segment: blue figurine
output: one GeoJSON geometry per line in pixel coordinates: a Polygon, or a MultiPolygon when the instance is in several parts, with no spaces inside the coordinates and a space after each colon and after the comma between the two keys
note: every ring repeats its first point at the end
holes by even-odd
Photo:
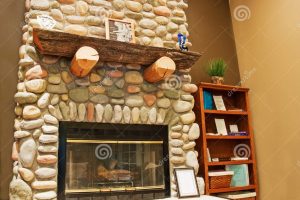
{"type": "Polygon", "coordinates": [[[186,45],[186,36],[181,33],[179,33],[178,36],[178,43],[181,51],[188,51],[188,47],[186,45]]]}

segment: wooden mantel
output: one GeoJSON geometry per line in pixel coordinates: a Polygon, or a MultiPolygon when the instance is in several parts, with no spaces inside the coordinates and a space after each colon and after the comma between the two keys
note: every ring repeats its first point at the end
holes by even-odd
{"type": "Polygon", "coordinates": [[[67,33],[59,31],[49,30],[34,28],[33,31],[34,42],[38,49],[41,54],[55,55],[60,56],[69,57],[73,57],[78,49],[83,46],[89,46],[94,48],[98,51],[99,55],[101,61],[109,62],[132,63],[144,65],[150,65],[160,58],[164,56],[172,58],[176,64],[176,69],[183,69],[190,68],[200,58],[201,54],[196,52],[184,52],[179,50],[167,48],[147,46],[136,44],[103,39],[93,37],[83,36],[67,33]]]}

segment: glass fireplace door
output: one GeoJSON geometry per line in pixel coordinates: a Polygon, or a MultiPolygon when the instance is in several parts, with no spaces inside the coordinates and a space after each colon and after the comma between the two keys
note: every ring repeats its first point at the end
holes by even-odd
{"type": "Polygon", "coordinates": [[[65,189],[65,193],[90,192],[104,192],[134,190],[161,189],[164,189],[165,185],[164,174],[163,141],[113,141],[91,140],[87,140],[67,139],[66,158],[65,189]]]}

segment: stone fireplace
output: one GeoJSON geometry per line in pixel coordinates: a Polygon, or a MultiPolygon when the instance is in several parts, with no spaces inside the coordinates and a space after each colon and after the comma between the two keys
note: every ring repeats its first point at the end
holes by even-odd
{"type": "MultiPolygon", "coordinates": [[[[176,186],[172,170],[177,167],[193,167],[197,174],[198,168],[197,153],[194,149],[195,141],[199,136],[199,128],[195,122],[195,115],[192,110],[194,103],[192,93],[196,92],[197,86],[191,83],[190,69],[177,69],[171,77],[156,83],[150,83],[144,80],[143,75],[146,66],[134,63],[98,62],[89,75],[83,78],[76,77],[70,71],[71,58],[40,54],[33,42],[32,29],[39,26],[36,19],[37,15],[51,15],[57,22],[54,29],[70,33],[99,38],[104,37],[103,17],[110,17],[135,20],[137,44],[176,48],[176,35],[180,32],[188,35],[185,11],[187,3],[182,0],[133,1],[111,0],[87,0],[83,1],[67,0],[26,0],[26,9],[23,42],[19,52],[20,57],[17,90],[15,97],[16,106],[15,111],[16,116],[12,159],[13,179],[10,185],[10,199],[22,200],[39,199],[58,199],[69,198],[65,195],[70,193],[70,199],[124,199],[122,191],[127,190],[131,195],[143,195],[149,199],[161,198],[169,195],[176,196],[176,186]],[[95,157],[99,143],[109,146],[113,153],[111,157],[102,160],[95,157]],[[115,130],[103,131],[109,127],[117,127],[126,134],[117,135],[115,130]],[[94,188],[91,197],[79,188],[94,188]],[[158,130],[164,130],[162,134],[155,135],[158,130]],[[124,155],[128,152],[135,156],[124,155]],[[150,173],[142,172],[146,168],[150,173]],[[121,192],[114,188],[122,188],[121,192]],[[164,173],[164,179],[160,178],[164,173]]],[[[141,196],[131,197],[142,200],[141,196]]]]}

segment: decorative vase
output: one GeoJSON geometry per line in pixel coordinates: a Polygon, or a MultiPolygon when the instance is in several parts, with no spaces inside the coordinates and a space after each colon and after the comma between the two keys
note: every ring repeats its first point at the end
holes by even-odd
{"type": "Polygon", "coordinates": [[[223,84],[224,80],[224,77],[217,76],[213,76],[211,77],[212,83],[217,84],[223,84]]]}

